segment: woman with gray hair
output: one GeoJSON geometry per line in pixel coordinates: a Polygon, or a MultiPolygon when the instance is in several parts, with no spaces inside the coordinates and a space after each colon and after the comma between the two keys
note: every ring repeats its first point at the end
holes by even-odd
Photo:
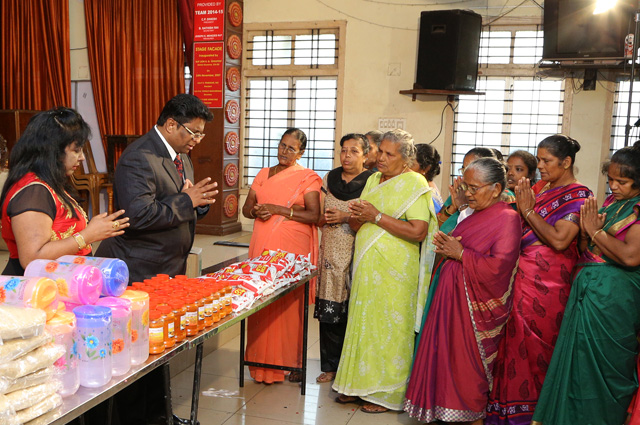
{"type": "Polygon", "coordinates": [[[425,317],[406,395],[405,410],[413,417],[425,422],[437,421],[476,424],[481,424],[486,413],[486,407],[493,380],[493,365],[512,303],[512,277],[518,258],[522,227],[518,212],[501,200],[506,184],[506,166],[495,158],[482,158],[472,162],[464,171],[462,186],[468,202],[474,213],[459,223],[450,236],[440,231],[433,238],[437,253],[444,257],[435,269],[424,313],[425,317]]]}
{"type": "Polygon", "coordinates": [[[384,133],[378,158],[378,171],[369,178],[359,200],[350,202],[350,224],[356,235],[353,265],[353,276],[345,341],[333,388],[341,394],[336,400],[340,403],[359,402],[359,398],[368,402],[361,408],[366,413],[380,413],[389,410],[401,410],[414,351],[415,334],[421,321],[422,307],[426,299],[426,288],[433,259],[432,235],[437,229],[431,190],[425,178],[409,169],[416,157],[412,135],[400,129],[384,133]]]}

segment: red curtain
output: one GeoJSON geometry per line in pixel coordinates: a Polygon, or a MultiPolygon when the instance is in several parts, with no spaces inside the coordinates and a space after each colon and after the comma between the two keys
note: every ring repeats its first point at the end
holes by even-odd
{"type": "Polygon", "coordinates": [[[1,39],[0,52],[0,109],[13,109],[46,110],[58,106],[71,106],[70,50],[69,33],[69,0],[1,0],[0,5],[0,35],[1,39]]]}
{"type": "Polygon", "coordinates": [[[175,95],[184,92],[184,63],[182,35],[175,0],[85,0],[86,31],[90,70],[99,127],[106,151],[105,135],[140,135],[146,133],[155,123],[165,103],[175,95]]]}

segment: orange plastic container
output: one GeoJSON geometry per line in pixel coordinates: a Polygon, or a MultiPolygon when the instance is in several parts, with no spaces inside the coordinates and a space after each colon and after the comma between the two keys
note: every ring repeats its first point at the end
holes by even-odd
{"type": "Polygon", "coordinates": [[[198,332],[198,314],[197,297],[192,295],[187,298],[186,313],[186,336],[195,336],[198,332]]]}
{"type": "Polygon", "coordinates": [[[165,350],[164,337],[164,321],[163,317],[159,311],[151,311],[149,314],[149,354],[157,354],[161,353],[165,350]]]}
{"type": "Polygon", "coordinates": [[[175,323],[174,325],[176,337],[176,342],[182,342],[186,337],[186,306],[181,300],[173,299],[170,304],[172,308],[175,319],[175,323]]]}
{"type": "Polygon", "coordinates": [[[175,316],[172,309],[169,305],[162,305],[164,306],[159,306],[157,310],[162,314],[164,323],[163,335],[164,337],[164,344],[165,348],[169,348],[174,346],[176,342],[175,325],[175,316]]]}

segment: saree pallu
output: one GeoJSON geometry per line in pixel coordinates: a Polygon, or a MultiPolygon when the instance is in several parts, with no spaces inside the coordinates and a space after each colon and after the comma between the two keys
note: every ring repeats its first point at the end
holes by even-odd
{"type": "Polygon", "coordinates": [[[424,283],[428,280],[433,262],[433,247],[432,238],[437,226],[430,190],[426,181],[421,175],[412,172],[400,175],[380,184],[381,172],[370,177],[360,199],[369,201],[381,212],[401,220],[422,220],[428,222],[428,235],[422,243],[408,241],[392,235],[373,223],[364,223],[356,235],[352,284],[345,340],[333,388],[341,394],[355,396],[393,410],[402,410],[402,404],[410,371],[415,339],[416,323],[420,323],[427,287],[424,283]]]}
{"type": "MultiPolygon", "coordinates": [[[[638,385],[635,370],[635,363],[638,352],[637,334],[640,329],[640,267],[629,268],[621,266],[602,254],[596,245],[590,244],[580,259],[557,342],[533,419],[546,425],[603,424],[619,425],[625,422],[627,408],[638,385]]],[[[623,241],[631,225],[639,224],[640,197],[616,202],[611,195],[599,211],[607,213],[604,229],[609,236],[623,241]]]]}
{"type": "MultiPolygon", "coordinates": [[[[555,346],[571,287],[571,273],[578,259],[577,240],[573,241],[567,249],[559,251],[542,244],[529,225],[523,222],[524,227],[519,262],[513,289],[514,305],[507,324],[505,337],[501,342],[494,372],[495,380],[487,408],[485,424],[500,425],[524,425],[530,423],[555,346]]],[[[576,221],[579,217],[580,207],[591,193],[588,188],[579,184],[571,184],[538,194],[546,182],[540,182],[532,188],[537,195],[535,209],[550,226],[571,213],[576,221]]]]}
{"type": "MultiPolygon", "coordinates": [[[[304,288],[300,287],[291,294],[277,301],[248,318],[246,360],[248,361],[294,367],[300,367],[302,356],[301,350],[303,316],[304,288]]],[[[280,249],[289,252],[306,255],[311,254],[311,262],[317,266],[318,250],[318,237],[316,225],[300,223],[275,214],[267,221],[255,220],[249,251],[250,258],[260,255],[264,249],[273,250],[280,249]]],[[[262,169],[255,178],[252,188],[256,193],[256,199],[259,204],[267,203],[285,206],[289,208],[295,205],[304,206],[304,194],[315,191],[319,192],[322,181],[314,171],[295,165],[269,178],[269,168],[262,169]]],[[[285,371],[250,367],[251,376],[257,381],[270,383],[284,381],[285,371]]],[[[313,302],[315,290],[311,284],[309,302],[313,302]]]]}
{"type": "Polygon", "coordinates": [[[491,389],[493,378],[492,372],[497,350],[512,303],[512,277],[517,263],[522,230],[520,217],[511,207],[501,201],[488,208],[476,212],[457,225],[452,235],[462,237],[461,242],[464,248],[462,263],[451,259],[444,260],[434,274],[433,285],[437,284],[422,330],[407,391],[404,409],[413,417],[426,422],[438,420],[450,422],[473,421],[484,417],[489,393],[491,389]]]}

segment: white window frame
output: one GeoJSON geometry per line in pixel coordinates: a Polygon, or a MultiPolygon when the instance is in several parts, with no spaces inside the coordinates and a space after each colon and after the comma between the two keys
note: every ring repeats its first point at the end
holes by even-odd
{"type": "MultiPolygon", "coordinates": [[[[320,34],[329,33],[337,34],[338,52],[335,65],[295,65],[292,59],[292,64],[288,65],[266,66],[257,66],[252,63],[246,49],[243,50],[243,67],[242,104],[247,106],[246,90],[250,78],[279,77],[296,79],[302,77],[333,77],[337,78],[336,109],[334,148],[334,164],[338,150],[335,146],[335,141],[342,133],[343,99],[346,44],[345,40],[346,34],[346,21],[340,20],[332,20],[328,21],[300,22],[276,23],[263,23],[245,24],[243,37],[246,41],[245,45],[249,45],[248,41],[256,35],[263,35],[268,31],[272,31],[279,36],[288,34],[295,35],[313,30],[320,30],[320,34]]],[[[240,124],[240,137],[241,141],[240,158],[241,182],[241,194],[247,194],[249,187],[245,181],[245,153],[244,149],[245,133],[245,117],[243,113],[240,124]]]]}

